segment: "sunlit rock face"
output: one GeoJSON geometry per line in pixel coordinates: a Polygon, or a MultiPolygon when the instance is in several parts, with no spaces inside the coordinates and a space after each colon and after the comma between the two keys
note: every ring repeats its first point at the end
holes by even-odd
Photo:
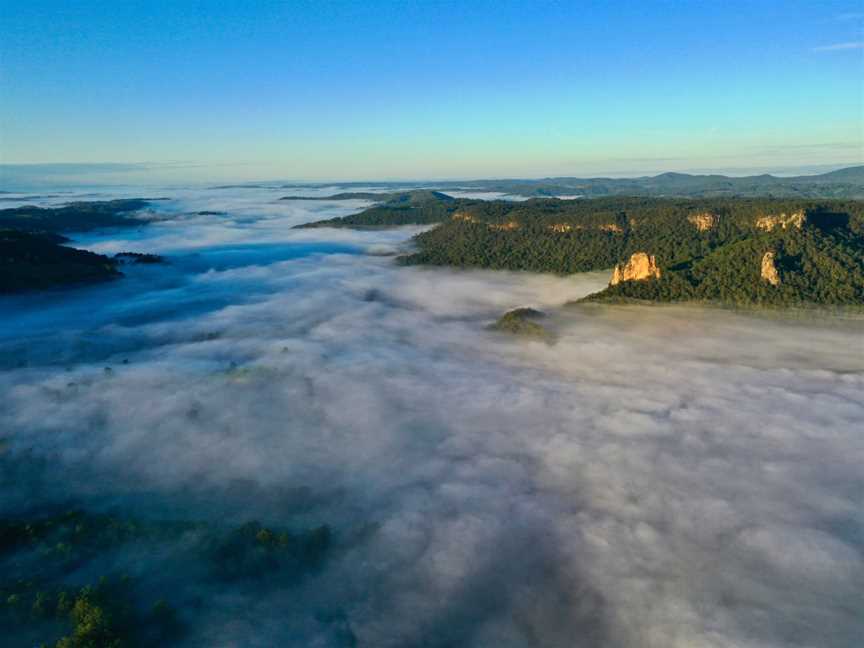
{"type": "Polygon", "coordinates": [[[489,229],[499,231],[511,231],[515,230],[519,228],[519,223],[515,221],[510,221],[503,223],[493,223],[488,225],[489,229]]]}
{"type": "Polygon", "coordinates": [[[780,278],[774,261],[775,259],[775,255],[773,251],[767,251],[763,256],[761,262],[761,278],[774,286],[780,285],[780,278]]]}
{"type": "Polygon", "coordinates": [[[608,223],[606,224],[601,224],[598,228],[602,231],[617,233],[621,233],[623,230],[619,224],[615,223],[608,223]]]}
{"type": "Polygon", "coordinates": [[[619,264],[614,268],[612,277],[610,283],[613,286],[624,281],[630,281],[643,280],[651,278],[659,279],[661,275],[660,270],[656,262],[655,256],[642,252],[637,252],[632,255],[626,264],[619,264]]]}
{"type": "Polygon", "coordinates": [[[801,229],[807,220],[805,212],[801,210],[789,214],[783,213],[759,217],[755,223],[756,228],[761,230],[770,232],[776,229],[785,229],[790,228],[801,229]]]}
{"type": "Polygon", "coordinates": [[[462,211],[456,211],[450,218],[455,221],[470,222],[474,223],[478,222],[476,218],[470,214],[462,211]]]}
{"type": "Polygon", "coordinates": [[[719,220],[718,215],[708,212],[703,212],[695,214],[691,214],[687,219],[690,223],[694,225],[699,232],[712,230],[716,226],[719,220]]]}

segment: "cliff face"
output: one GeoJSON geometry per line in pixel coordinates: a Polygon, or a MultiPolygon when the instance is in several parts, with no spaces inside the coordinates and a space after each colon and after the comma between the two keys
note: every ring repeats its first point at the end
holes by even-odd
{"type": "Polygon", "coordinates": [[[607,223],[599,225],[599,230],[616,233],[620,233],[624,230],[616,223],[607,223]]]}
{"type": "Polygon", "coordinates": [[[487,225],[490,229],[498,231],[511,231],[515,230],[519,228],[519,223],[515,221],[510,221],[503,223],[494,223],[487,225]]]}
{"type": "Polygon", "coordinates": [[[652,278],[660,279],[661,271],[657,265],[655,257],[644,252],[637,252],[632,255],[626,264],[618,264],[614,269],[610,284],[613,286],[623,281],[637,281],[652,278]]]}
{"type": "Polygon", "coordinates": [[[761,278],[774,286],[780,285],[780,278],[774,261],[775,255],[773,251],[767,251],[763,256],[761,262],[761,278]]]}
{"type": "Polygon", "coordinates": [[[701,212],[703,213],[692,214],[687,217],[687,220],[696,227],[698,231],[707,231],[713,229],[717,225],[719,218],[717,215],[709,212],[701,212]]]}
{"type": "Polygon", "coordinates": [[[783,213],[774,215],[762,216],[756,219],[755,225],[758,229],[769,232],[775,229],[783,229],[792,228],[801,229],[806,221],[806,214],[802,209],[789,214],[783,213]]]}
{"type": "Polygon", "coordinates": [[[459,221],[475,223],[479,221],[472,215],[462,211],[458,211],[453,213],[451,217],[453,221],[459,221]]]}

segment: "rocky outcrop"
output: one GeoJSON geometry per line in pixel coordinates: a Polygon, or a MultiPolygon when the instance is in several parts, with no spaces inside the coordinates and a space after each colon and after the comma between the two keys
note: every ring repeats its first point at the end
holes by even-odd
{"type": "Polygon", "coordinates": [[[515,221],[511,221],[503,223],[493,223],[488,225],[489,229],[500,231],[511,231],[515,230],[519,228],[519,223],[515,221]]]}
{"type": "Polygon", "coordinates": [[[695,226],[697,230],[701,232],[708,231],[716,227],[719,221],[719,216],[709,212],[702,212],[700,213],[692,214],[687,217],[688,222],[689,222],[695,226]]]}
{"type": "Polygon", "coordinates": [[[475,217],[468,213],[460,211],[456,211],[458,212],[453,213],[451,217],[453,221],[458,221],[474,223],[479,222],[475,217]]]}
{"type": "Polygon", "coordinates": [[[756,228],[761,230],[769,232],[775,229],[785,229],[790,228],[801,229],[806,222],[807,218],[804,210],[799,210],[788,214],[784,213],[762,216],[755,221],[756,228]]]}
{"type": "Polygon", "coordinates": [[[614,269],[610,284],[613,286],[624,281],[636,281],[648,279],[659,279],[661,276],[661,272],[656,262],[655,256],[642,252],[638,252],[631,255],[629,261],[625,264],[618,264],[614,269]]]}
{"type": "Polygon", "coordinates": [[[772,251],[768,251],[764,253],[761,262],[761,278],[765,281],[774,286],[777,286],[781,283],[779,274],[775,262],[775,253],[772,251]]]}
{"type": "Polygon", "coordinates": [[[623,230],[621,226],[616,223],[608,223],[599,225],[599,230],[616,233],[621,233],[623,230]]]}

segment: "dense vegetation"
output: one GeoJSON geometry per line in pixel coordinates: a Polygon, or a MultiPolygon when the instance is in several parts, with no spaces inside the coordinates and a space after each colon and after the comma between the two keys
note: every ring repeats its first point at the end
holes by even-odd
{"type": "Polygon", "coordinates": [[[461,209],[455,218],[415,237],[418,251],[402,259],[404,263],[568,273],[606,269],[623,262],[638,251],[655,256],[663,274],[659,280],[622,282],[593,298],[627,298],[671,301],[698,299],[740,303],[801,303],[864,304],[864,203],[853,201],[797,201],[762,199],[699,199],[606,198],[568,201],[539,199],[518,203],[499,201],[474,204],[461,209]],[[773,251],[781,281],[777,287],[769,284],[760,276],[762,256],[773,251]],[[760,219],[789,218],[802,213],[803,225],[776,223],[770,231],[757,225],[760,219]],[[705,222],[702,229],[697,225],[700,218],[705,222]]]}
{"type": "Polygon", "coordinates": [[[39,289],[46,289],[84,283],[90,283],[110,280],[121,276],[115,260],[99,254],[67,247],[60,245],[67,239],[55,234],[33,234],[24,232],[0,230],[0,294],[39,289]]]}
{"type": "Polygon", "coordinates": [[[732,177],[721,175],[695,175],[680,173],[671,173],[635,178],[592,178],[586,179],[563,177],[528,180],[479,181],[475,183],[464,183],[467,187],[531,197],[567,195],[578,195],[586,197],[621,196],[674,197],[747,197],[864,199],[864,167],[852,167],[819,175],[790,177],[777,177],[767,174],[743,177],[732,177]]]}
{"type": "Polygon", "coordinates": [[[463,190],[492,191],[513,195],[532,197],[580,195],[586,197],[622,196],[685,197],[750,197],[864,199],[864,166],[841,169],[824,174],[792,177],[777,177],[767,174],[743,177],[732,177],[721,175],[696,175],[680,173],[670,173],[634,178],[592,178],[554,177],[538,179],[517,179],[411,183],[349,183],[342,186],[371,187],[390,189],[397,187],[414,187],[433,188],[443,191],[463,190]]]}
{"type": "Polygon", "coordinates": [[[251,581],[258,587],[287,587],[323,564],[331,544],[330,529],[325,526],[299,531],[266,528],[255,521],[236,527],[186,521],[149,521],[73,510],[50,515],[22,518],[0,519],[0,636],[4,636],[4,645],[49,646],[56,648],[129,648],[172,644],[183,633],[184,603],[198,598],[198,589],[225,591],[251,581]],[[164,561],[133,578],[116,571],[122,555],[137,555],[164,561]]]}
{"type": "Polygon", "coordinates": [[[539,323],[545,316],[543,312],[530,308],[517,308],[504,314],[493,324],[488,328],[492,330],[551,342],[554,338],[547,329],[539,323]]]}
{"type": "Polygon", "coordinates": [[[144,222],[131,215],[147,207],[153,201],[142,199],[119,199],[115,200],[92,202],[76,202],[54,208],[45,208],[34,206],[25,206],[0,210],[0,229],[11,229],[29,232],[52,232],[85,231],[104,227],[139,226],[144,222]]]}
{"type": "Polygon", "coordinates": [[[111,280],[123,275],[117,268],[119,262],[154,263],[162,260],[158,256],[123,252],[113,258],[64,246],[68,239],[58,233],[64,231],[82,231],[102,227],[137,226],[145,222],[133,217],[133,213],[149,205],[149,201],[140,199],[125,199],[100,202],[78,202],[55,208],[28,206],[0,210],[0,294],[60,287],[111,280]]]}
{"type": "Polygon", "coordinates": [[[279,199],[282,200],[319,201],[363,200],[367,200],[377,202],[386,202],[396,199],[401,196],[408,196],[411,192],[343,192],[327,196],[306,196],[290,195],[279,199]]]}
{"type": "MultiPolygon", "coordinates": [[[[299,225],[298,228],[336,227],[359,228],[357,229],[390,227],[402,225],[439,223],[448,219],[456,212],[464,207],[476,204],[480,201],[457,199],[442,193],[433,191],[419,190],[401,193],[386,194],[384,202],[352,215],[299,225]]],[[[358,194],[339,194],[354,196],[358,194]]]]}

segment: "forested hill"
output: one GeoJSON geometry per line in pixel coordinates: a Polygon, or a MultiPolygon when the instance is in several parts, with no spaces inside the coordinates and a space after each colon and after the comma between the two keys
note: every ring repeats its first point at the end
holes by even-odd
{"type": "Polygon", "coordinates": [[[114,258],[65,246],[70,241],[58,232],[89,230],[102,227],[139,226],[146,223],[133,215],[150,204],[149,200],[138,198],[95,202],[78,202],[55,208],[28,206],[0,210],[0,294],[65,287],[112,280],[122,276],[118,268],[120,262],[153,263],[158,258],[151,255],[125,254],[114,258]]]}
{"type": "Polygon", "coordinates": [[[799,303],[864,304],[864,201],[806,201],[759,199],[699,199],[605,198],[569,201],[536,199],[520,203],[498,201],[469,204],[452,213],[449,221],[415,237],[418,251],[402,259],[405,264],[425,264],[550,272],[562,274],[619,267],[622,276],[630,272],[628,264],[639,253],[657,269],[642,278],[635,269],[631,279],[621,281],[594,298],[626,298],[671,301],[700,299],[740,303],[799,303]]]}
{"type": "MultiPolygon", "coordinates": [[[[532,197],[580,196],[587,197],[627,196],[666,197],[758,197],[820,199],[864,199],[864,166],[854,166],[816,175],[784,177],[765,174],[739,177],[714,174],[663,173],[658,175],[629,178],[594,177],[590,178],[564,177],[552,177],[536,179],[492,179],[398,183],[372,182],[348,183],[340,186],[359,191],[320,198],[289,196],[285,199],[322,200],[366,199],[379,201],[381,194],[369,193],[368,188],[407,192],[412,188],[445,192],[464,190],[498,192],[515,196],[532,197]]],[[[322,185],[295,185],[305,187],[322,185]]]]}
{"type": "Polygon", "coordinates": [[[454,201],[454,198],[443,193],[424,189],[420,190],[393,192],[344,192],[326,196],[306,196],[290,195],[279,199],[281,200],[324,201],[361,200],[393,204],[419,204],[432,201],[454,201]]]}
{"type": "Polygon", "coordinates": [[[145,221],[134,217],[134,213],[148,207],[153,200],[135,198],[88,202],[74,202],[63,206],[46,208],[35,206],[28,206],[0,209],[0,229],[45,233],[49,232],[84,231],[102,227],[139,226],[145,221]]]}
{"type": "MultiPolygon", "coordinates": [[[[384,194],[385,200],[379,204],[352,215],[309,223],[297,226],[298,228],[337,227],[358,228],[377,228],[416,224],[430,224],[443,222],[459,210],[483,202],[475,200],[457,199],[440,192],[421,190],[407,192],[384,194]]],[[[358,194],[337,194],[326,199],[334,200],[346,195],[357,198],[358,194]]]]}
{"type": "Polygon", "coordinates": [[[561,177],[527,180],[482,181],[462,183],[463,188],[480,189],[524,196],[539,196],[579,195],[585,197],[624,196],[671,197],[751,197],[864,199],[864,166],[856,166],[818,175],[780,177],[767,174],[739,177],[734,177],[716,174],[700,175],[681,173],[664,173],[659,175],[633,178],[583,178],[561,177]]]}

